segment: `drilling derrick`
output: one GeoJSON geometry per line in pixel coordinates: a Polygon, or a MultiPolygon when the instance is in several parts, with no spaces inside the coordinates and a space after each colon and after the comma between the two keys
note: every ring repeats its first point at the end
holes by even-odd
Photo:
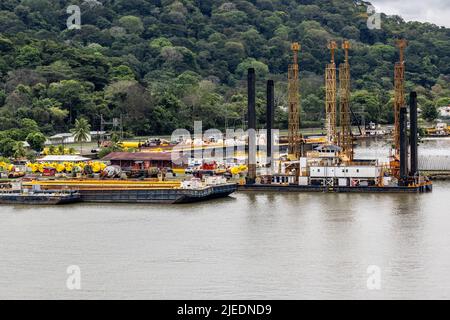
{"type": "Polygon", "coordinates": [[[300,145],[299,122],[299,76],[298,53],[300,49],[300,43],[293,43],[291,47],[293,54],[293,64],[289,65],[288,74],[288,91],[289,95],[288,100],[289,105],[288,116],[289,116],[288,123],[289,128],[288,137],[288,141],[289,147],[288,152],[290,160],[297,160],[301,155],[300,145]]]}
{"type": "Polygon", "coordinates": [[[336,66],[334,57],[335,55],[335,50],[337,49],[337,45],[335,41],[331,41],[328,46],[331,52],[331,62],[326,67],[325,81],[326,93],[326,123],[327,139],[328,143],[333,144],[337,144],[336,121],[336,87],[337,89],[336,80],[336,66]]]}
{"type": "Polygon", "coordinates": [[[395,76],[394,74],[395,81],[394,85],[395,89],[394,102],[394,115],[395,119],[394,130],[394,149],[393,160],[391,164],[392,169],[394,175],[398,177],[399,173],[400,145],[400,112],[401,108],[406,108],[405,101],[405,70],[404,51],[407,46],[407,42],[404,38],[396,41],[396,44],[399,49],[400,53],[400,57],[399,61],[395,65],[395,76]]]}
{"type": "Polygon", "coordinates": [[[406,40],[402,39],[403,40],[397,40],[397,46],[400,51],[400,61],[395,64],[395,88],[394,107],[395,121],[394,134],[395,156],[398,157],[400,148],[400,141],[399,128],[400,126],[399,122],[400,108],[406,107],[405,102],[404,82],[405,80],[404,76],[405,72],[404,57],[404,49],[406,48],[407,44],[406,40]]]}
{"type": "Polygon", "coordinates": [[[345,161],[353,161],[353,138],[351,129],[350,106],[350,69],[348,52],[350,48],[350,42],[346,40],[341,44],[345,52],[345,62],[341,64],[339,69],[340,91],[340,132],[339,145],[342,150],[342,155],[345,161]]]}

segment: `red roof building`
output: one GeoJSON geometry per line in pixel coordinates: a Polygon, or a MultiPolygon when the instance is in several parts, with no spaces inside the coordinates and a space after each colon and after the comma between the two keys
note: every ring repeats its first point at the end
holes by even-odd
{"type": "Polygon", "coordinates": [[[172,168],[172,156],[170,152],[134,152],[136,153],[128,152],[112,152],[100,160],[103,161],[109,161],[111,165],[115,165],[120,166],[123,170],[127,171],[132,170],[146,170],[152,168],[172,168]]]}

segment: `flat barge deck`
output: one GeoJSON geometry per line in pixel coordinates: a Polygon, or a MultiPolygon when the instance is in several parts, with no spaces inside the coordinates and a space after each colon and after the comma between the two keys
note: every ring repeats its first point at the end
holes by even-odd
{"type": "Polygon", "coordinates": [[[423,193],[432,191],[432,183],[425,183],[425,184],[414,186],[387,186],[383,187],[373,186],[359,186],[355,187],[345,186],[311,186],[313,185],[305,186],[296,185],[254,184],[249,184],[239,185],[238,191],[249,192],[290,192],[317,192],[340,193],[423,193]]]}
{"type": "Polygon", "coordinates": [[[44,192],[39,192],[25,193],[13,191],[2,191],[0,194],[0,204],[25,205],[57,205],[68,204],[77,202],[81,201],[81,197],[79,193],[75,192],[48,191],[44,192]]]}
{"type": "Polygon", "coordinates": [[[227,184],[225,185],[210,186],[199,189],[155,189],[151,190],[145,189],[117,190],[109,189],[111,190],[100,189],[80,190],[81,198],[82,202],[105,203],[167,203],[171,204],[180,203],[187,203],[198,202],[218,198],[226,197],[233,193],[237,190],[237,184],[227,184]]]}
{"type": "Polygon", "coordinates": [[[75,181],[35,181],[22,184],[26,187],[30,188],[37,185],[44,190],[48,189],[57,190],[73,190],[78,192],[82,202],[103,203],[167,203],[169,204],[198,202],[218,198],[226,197],[233,193],[237,190],[237,184],[233,183],[225,183],[221,184],[204,186],[196,188],[181,188],[179,182],[173,182],[163,183],[130,181],[126,182],[122,181],[75,181]]]}

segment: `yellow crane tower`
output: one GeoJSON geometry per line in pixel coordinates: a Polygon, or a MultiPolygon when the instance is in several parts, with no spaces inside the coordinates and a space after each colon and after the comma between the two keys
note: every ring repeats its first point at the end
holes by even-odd
{"type": "Polygon", "coordinates": [[[394,151],[393,158],[391,164],[391,168],[395,176],[399,175],[400,142],[400,108],[406,108],[405,95],[405,70],[404,51],[407,46],[407,41],[404,39],[400,39],[396,41],[396,45],[399,49],[400,57],[398,62],[396,62],[395,66],[394,85],[395,89],[394,100],[394,116],[395,120],[394,129],[394,151]]]}
{"type": "Polygon", "coordinates": [[[342,156],[345,161],[353,161],[353,139],[351,127],[350,95],[350,74],[349,55],[348,53],[351,46],[349,41],[345,40],[342,45],[342,47],[345,52],[345,62],[340,65],[339,69],[340,91],[340,130],[339,145],[342,150],[342,156]]]}
{"type": "Polygon", "coordinates": [[[299,131],[299,107],[300,103],[299,88],[299,76],[298,53],[301,47],[299,43],[292,43],[291,47],[293,54],[293,64],[289,65],[288,72],[288,101],[289,105],[288,116],[288,152],[290,160],[298,160],[301,155],[300,144],[301,137],[299,131]]]}
{"type": "Polygon", "coordinates": [[[327,142],[330,144],[337,144],[336,121],[336,73],[335,54],[335,50],[337,50],[337,45],[335,41],[330,41],[327,48],[331,50],[331,62],[326,67],[325,77],[326,99],[325,103],[326,105],[326,120],[327,142]]]}
{"type": "Polygon", "coordinates": [[[407,40],[401,39],[396,41],[396,44],[399,49],[400,53],[400,60],[395,65],[395,85],[394,108],[395,120],[394,135],[395,155],[398,156],[400,151],[400,138],[399,131],[400,127],[399,120],[400,108],[406,107],[405,102],[405,85],[404,83],[405,79],[404,75],[405,73],[404,54],[404,50],[407,46],[407,40]]]}

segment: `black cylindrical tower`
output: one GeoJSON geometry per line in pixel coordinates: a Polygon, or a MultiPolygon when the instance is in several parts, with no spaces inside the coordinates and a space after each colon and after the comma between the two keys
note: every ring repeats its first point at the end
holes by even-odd
{"type": "Polygon", "coordinates": [[[407,108],[403,106],[400,110],[399,123],[400,121],[400,179],[399,184],[403,186],[407,184],[408,168],[408,150],[407,127],[407,108]]]}
{"type": "Polygon", "coordinates": [[[248,135],[248,172],[247,183],[252,184],[255,182],[256,176],[256,77],[254,68],[249,68],[248,71],[248,135]]]}
{"type": "Polygon", "coordinates": [[[410,137],[411,151],[410,149],[411,155],[411,169],[410,176],[415,177],[418,173],[418,131],[417,98],[417,92],[411,92],[410,97],[410,137]]]}
{"type": "Polygon", "coordinates": [[[253,68],[249,68],[248,71],[248,129],[256,129],[256,80],[255,69],[253,68]]]}
{"type": "Polygon", "coordinates": [[[267,85],[267,101],[266,122],[267,138],[266,136],[267,142],[267,165],[271,167],[272,161],[272,145],[273,139],[272,132],[274,120],[274,107],[275,103],[274,90],[274,80],[268,80],[267,85]]]}

